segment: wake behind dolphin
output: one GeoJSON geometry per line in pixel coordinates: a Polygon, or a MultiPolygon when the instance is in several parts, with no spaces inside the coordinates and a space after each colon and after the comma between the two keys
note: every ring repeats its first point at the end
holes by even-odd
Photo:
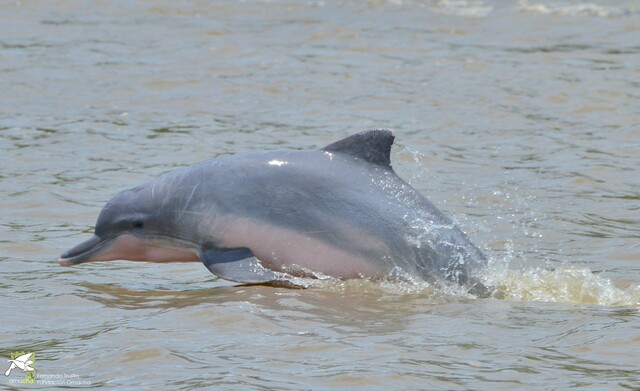
{"type": "Polygon", "coordinates": [[[342,139],[320,150],[304,151],[266,151],[245,153],[206,161],[170,172],[146,183],[120,193],[107,203],[98,217],[94,236],[61,255],[59,264],[68,266],[97,261],[124,260],[156,262],[201,262],[214,274],[224,279],[244,283],[276,283],[290,276],[313,277],[329,276],[342,279],[361,278],[379,279],[398,273],[434,282],[450,282],[468,286],[472,291],[482,290],[482,284],[474,277],[487,266],[486,258],[459,228],[422,195],[398,176],[390,166],[390,151],[395,137],[389,130],[369,130],[342,139]]]}

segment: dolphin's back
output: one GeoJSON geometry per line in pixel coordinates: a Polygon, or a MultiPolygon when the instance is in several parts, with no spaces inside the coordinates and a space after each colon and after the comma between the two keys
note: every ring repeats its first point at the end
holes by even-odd
{"type": "MultiPolygon", "coordinates": [[[[407,273],[425,278],[439,278],[464,283],[470,270],[484,264],[484,256],[453,223],[422,195],[396,175],[386,159],[348,154],[348,144],[341,144],[339,148],[317,151],[272,151],[241,154],[201,163],[190,170],[181,178],[182,186],[203,186],[192,198],[190,207],[224,217],[226,221],[250,222],[253,226],[269,226],[268,231],[280,234],[286,231],[294,232],[304,241],[326,245],[356,258],[364,260],[383,276],[398,268],[407,273]]],[[[255,251],[250,242],[243,245],[255,251]]]]}

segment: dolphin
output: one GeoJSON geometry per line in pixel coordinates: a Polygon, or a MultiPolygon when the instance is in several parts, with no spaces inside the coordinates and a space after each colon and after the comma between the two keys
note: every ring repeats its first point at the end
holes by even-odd
{"type": "Polygon", "coordinates": [[[176,169],[132,189],[122,191],[107,203],[97,218],[94,236],[62,254],[58,262],[65,267],[87,262],[121,260],[160,262],[201,262],[214,274],[223,279],[243,283],[276,283],[292,276],[319,278],[332,277],[340,279],[363,278],[378,279],[398,275],[430,281],[461,284],[478,291],[484,289],[477,276],[487,265],[486,257],[455,224],[422,195],[396,174],[391,166],[390,153],[395,136],[389,130],[375,129],[358,133],[317,150],[258,151],[223,157],[176,169]]]}

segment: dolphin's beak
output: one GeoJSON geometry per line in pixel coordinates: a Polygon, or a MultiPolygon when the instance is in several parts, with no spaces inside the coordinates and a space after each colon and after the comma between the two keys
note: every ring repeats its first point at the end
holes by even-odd
{"type": "Polygon", "coordinates": [[[161,238],[149,239],[126,232],[118,235],[105,238],[95,235],[88,240],[74,247],[60,256],[59,264],[63,266],[71,266],[89,262],[94,262],[120,260],[156,262],[200,262],[195,246],[183,246],[161,238]]]}
{"type": "Polygon", "coordinates": [[[96,235],[93,236],[93,237],[79,244],[62,254],[58,260],[60,265],[65,266],[72,266],[91,261],[94,256],[102,251],[110,245],[113,238],[103,239],[96,235]]]}

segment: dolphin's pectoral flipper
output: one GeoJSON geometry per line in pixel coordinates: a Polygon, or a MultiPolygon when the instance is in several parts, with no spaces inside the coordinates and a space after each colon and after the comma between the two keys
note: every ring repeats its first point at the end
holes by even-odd
{"type": "Polygon", "coordinates": [[[248,283],[264,283],[278,280],[278,275],[272,271],[263,267],[259,261],[248,248],[237,248],[233,249],[205,249],[200,252],[200,257],[203,264],[214,274],[224,279],[237,282],[248,283]]]}

